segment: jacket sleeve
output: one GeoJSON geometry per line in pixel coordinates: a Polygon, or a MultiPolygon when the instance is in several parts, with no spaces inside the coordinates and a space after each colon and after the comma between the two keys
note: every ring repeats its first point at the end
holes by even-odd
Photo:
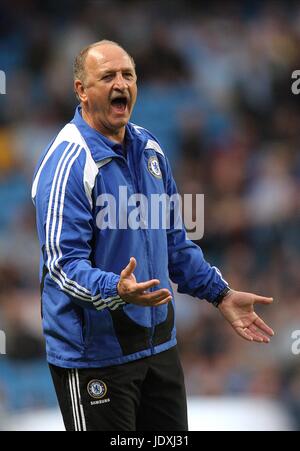
{"type": "MultiPolygon", "coordinates": [[[[201,299],[205,299],[210,302],[214,302],[228,285],[222,277],[221,273],[218,268],[211,266],[204,258],[201,248],[188,239],[184,225],[180,228],[175,228],[174,223],[174,213],[171,210],[170,227],[167,231],[168,248],[169,268],[169,274],[172,281],[178,285],[178,291],[181,293],[186,293],[201,299]]],[[[170,166],[166,158],[166,184],[167,194],[171,196],[178,193],[175,182],[173,178],[170,166]]]]}
{"type": "Polygon", "coordinates": [[[91,261],[93,233],[92,191],[96,176],[97,168],[95,164],[84,148],[73,149],[67,155],[63,154],[52,173],[54,179],[46,181],[38,191],[36,202],[37,216],[43,219],[43,227],[45,236],[44,257],[45,265],[52,279],[64,293],[72,297],[72,300],[81,306],[101,310],[108,308],[115,309],[125,303],[119,296],[117,292],[117,284],[120,277],[116,274],[92,267],[91,261]]]}

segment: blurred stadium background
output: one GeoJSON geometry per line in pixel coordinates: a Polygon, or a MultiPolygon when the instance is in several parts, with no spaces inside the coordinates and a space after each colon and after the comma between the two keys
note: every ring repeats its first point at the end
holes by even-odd
{"type": "Polygon", "coordinates": [[[291,93],[291,73],[300,67],[300,2],[250,1],[237,2],[147,1],[20,1],[2,1],[0,8],[0,69],[6,72],[7,94],[0,96],[0,327],[7,336],[7,355],[0,355],[0,429],[37,428],[55,429],[61,427],[57,406],[44,355],[44,345],[41,332],[38,269],[39,250],[36,237],[34,210],[29,196],[34,165],[41,151],[63,124],[72,118],[76,100],[72,90],[72,61],[77,51],[87,44],[105,38],[119,41],[136,59],[139,82],[139,96],[133,120],[156,134],[171,161],[180,193],[205,193],[205,234],[200,243],[208,260],[221,268],[233,288],[274,296],[274,306],[258,310],[277,333],[268,347],[246,343],[237,337],[215,309],[206,303],[180,295],[177,299],[177,320],[179,341],[189,399],[191,429],[300,429],[300,356],[292,354],[292,331],[300,328],[300,203],[299,199],[300,177],[300,97],[291,93]]]}

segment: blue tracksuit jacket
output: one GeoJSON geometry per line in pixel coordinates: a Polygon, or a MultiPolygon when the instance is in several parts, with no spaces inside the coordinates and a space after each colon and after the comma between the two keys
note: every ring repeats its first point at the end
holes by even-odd
{"type": "Polygon", "coordinates": [[[81,116],[81,108],[77,107],[73,120],[64,127],[44,152],[36,168],[32,190],[32,198],[36,207],[37,225],[41,251],[41,263],[40,274],[42,293],[42,314],[48,362],[58,366],[68,368],[102,367],[124,363],[164,351],[176,344],[176,332],[174,318],[174,301],[158,307],[145,307],[124,303],[116,291],[120,272],[128,263],[132,255],[138,260],[135,275],[138,282],[156,278],[160,280],[160,288],[171,288],[169,279],[178,284],[179,291],[210,301],[214,300],[227,285],[217,268],[210,266],[204,259],[200,248],[187,239],[185,229],[179,230],[171,226],[168,230],[161,228],[125,228],[119,220],[124,220],[124,198],[120,199],[120,187],[126,190],[127,198],[136,193],[142,193],[149,198],[151,194],[176,194],[176,188],[168,161],[156,139],[147,130],[129,123],[126,127],[126,157],[120,145],[112,142],[88,125],[81,116]],[[117,227],[101,227],[101,223],[107,219],[104,213],[107,204],[98,200],[105,195],[108,199],[113,196],[116,210],[112,217],[116,220],[117,227]]]}

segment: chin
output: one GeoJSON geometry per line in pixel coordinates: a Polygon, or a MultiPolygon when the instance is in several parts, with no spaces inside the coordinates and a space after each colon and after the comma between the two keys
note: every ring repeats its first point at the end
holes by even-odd
{"type": "Polygon", "coordinates": [[[125,118],[123,118],[112,122],[111,124],[113,127],[114,128],[121,128],[125,126],[126,126],[129,121],[129,117],[125,118]]]}

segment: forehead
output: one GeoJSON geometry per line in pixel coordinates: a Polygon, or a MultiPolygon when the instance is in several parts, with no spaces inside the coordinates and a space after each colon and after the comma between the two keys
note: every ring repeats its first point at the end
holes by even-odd
{"type": "Polygon", "coordinates": [[[85,68],[87,72],[102,72],[110,70],[116,71],[122,69],[129,68],[135,70],[133,64],[130,58],[126,52],[122,49],[115,45],[102,45],[97,47],[90,49],[86,58],[85,64],[85,68]]]}

